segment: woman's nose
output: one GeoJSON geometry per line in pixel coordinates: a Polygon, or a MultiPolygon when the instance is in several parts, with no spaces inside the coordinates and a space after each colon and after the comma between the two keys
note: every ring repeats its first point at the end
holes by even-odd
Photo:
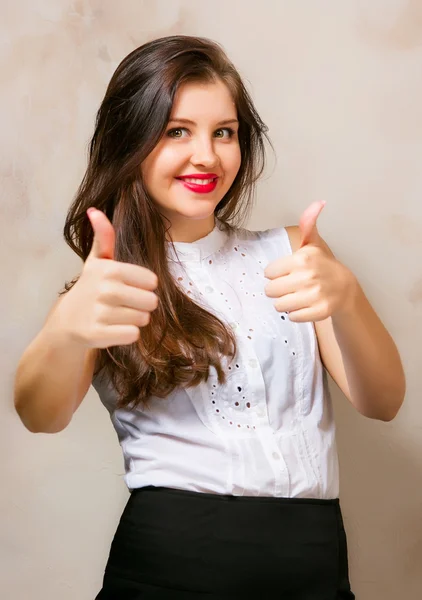
{"type": "Polygon", "coordinates": [[[194,151],[191,157],[191,163],[196,166],[202,166],[208,168],[212,168],[217,164],[219,160],[218,156],[215,151],[212,141],[208,140],[197,140],[195,144],[194,151]]]}

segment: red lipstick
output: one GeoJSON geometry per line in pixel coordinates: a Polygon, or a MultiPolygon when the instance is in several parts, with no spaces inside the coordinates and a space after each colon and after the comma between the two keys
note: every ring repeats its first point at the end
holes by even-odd
{"type": "Polygon", "coordinates": [[[177,179],[181,181],[186,188],[195,193],[205,194],[214,191],[217,185],[218,176],[214,173],[200,173],[196,174],[189,174],[177,177],[177,179]],[[208,181],[205,183],[199,183],[199,181],[208,181]]]}

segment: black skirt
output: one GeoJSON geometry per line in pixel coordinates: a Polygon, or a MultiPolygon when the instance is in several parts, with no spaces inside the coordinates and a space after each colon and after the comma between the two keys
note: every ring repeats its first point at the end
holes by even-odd
{"type": "Polygon", "coordinates": [[[148,487],[133,491],[122,516],[114,538],[104,576],[103,587],[96,600],[202,599],[207,600],[242,598],[297,600],[351,600],[355,598],[349,585],[346,537],[338,500],[291,499],[260,497],[239,497],[182,491],[164,488],[148,487]]]}

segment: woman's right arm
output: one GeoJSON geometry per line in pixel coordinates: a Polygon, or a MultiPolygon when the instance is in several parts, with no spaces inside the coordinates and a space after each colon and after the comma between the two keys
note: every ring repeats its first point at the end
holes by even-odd
{"type": "Polygon", "coordinates": [[[99,349],[137,342],[141,328],[150,322],[150,313],[158,307],[158,299],[154,291],[158,284],[156,275],[143,267],[114,261],[114,229],[103,212],[95,210],[89,215],[94,231],[94,239],[91,252],[86,261],[81,275],[73,287],[58,300],[51,310],[43,327],[24,352],[17,367],[15,379],[14,404],[23,424],[32,432],[54,433],[62,430],[69,424],[75,411],[83,400],[91,384],[99,349]]]}
{"type": "Polygon", "coordinates": [[[93,377],[97,353],[96,348],[89,348],[72,340],[66,332],[53,325],[55,314],[63,298],[61,297],[51,311],[43,328],[26,349],[18,364],[15,380],[14,401],[18,415],[27,429],[35,433],[55,433],[64,429],[70,422],[74,413],[87,393],[93,377]]]}

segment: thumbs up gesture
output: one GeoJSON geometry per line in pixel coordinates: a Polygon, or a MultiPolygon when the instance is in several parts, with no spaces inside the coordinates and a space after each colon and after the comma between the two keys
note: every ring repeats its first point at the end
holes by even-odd
{"type": "Polygon", "coordinates": [[[91,207],[87,213],[94,231],[94,237],[91,251],[85,262],[80,278],[64,297],[60,307],[60,321],[71,339],[87,347],[102,348],[133,343],[139,338],[140,332],[139,328],[149,324],[151,312],[158,307],[158,297],[154,292],[158,284],[157,276],[149,270],[141,266],[114,261],[115,239],[114,228],[104,213],[91,207]]]}
{"type": "Polygon", "coordinates": [[[331,251],[319,234],[317,228],[317,220],[326,202],[315,202],[305,210],[300,220],[298,229],[299,239],[298,247],[292,255],[275,260],[266,267],[264,276],[271,281],[265,287],[266,296],[275,299],[274,305],[277,311],[289,313],[290,320],[294,322],[315,322],[323,320],[339,312],[345,307],[355,279],[351,271],[336,259],[331,251]]]}

